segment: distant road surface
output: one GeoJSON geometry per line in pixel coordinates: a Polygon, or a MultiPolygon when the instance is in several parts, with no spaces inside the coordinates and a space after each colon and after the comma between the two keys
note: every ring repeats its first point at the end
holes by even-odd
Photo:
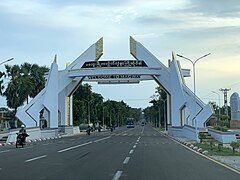
{"type": "Polygon", "coordinates": [[[16,149],[15,146],[10,146],[0,147],[0,179],[5,180],[85,180],[181,180],[240,180],[240,175],[195,153],[172,140],[164,136],[149,126],[137,126],[129,130],[125,127],[118,128],[112,132],[108,131],[98,133],[94,133],[89,136],[83,135],[79,135],[57,139],[32,143],[27,145],[23,148],[16,149]]]}

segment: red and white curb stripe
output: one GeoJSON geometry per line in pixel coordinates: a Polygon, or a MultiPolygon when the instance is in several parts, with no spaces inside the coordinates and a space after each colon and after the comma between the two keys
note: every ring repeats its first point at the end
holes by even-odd
{"type": "MultiPolygon", "coordinates": [[[[54,137],[42,138],[27,140],[27,143],[29,143],[41,141],[51,140],[61,138],[61,136],[58,136],[54,137]]],[[[3,146],[10,145],[14,145],[17,143],[13,142],[8,142],[10,143],[0,143],[0,147],[3,146]]]]}

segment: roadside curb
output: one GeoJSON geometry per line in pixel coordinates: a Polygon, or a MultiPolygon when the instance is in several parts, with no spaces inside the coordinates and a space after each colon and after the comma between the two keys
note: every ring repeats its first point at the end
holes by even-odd
{"type": "MultiPolygon", "coordinates": [[[[28,143],[37,142],[49,140],[58,139],[63,137],[59,135],[54,137],[42,138],[32,139],[25,141],[28,143]]],[[[14,145],[17,143],[15,142],[10,142],[8,143],[0,143],[0,147],[3,146],[14,145]]]]}
{"type": "Polygon", "coordinates": [[[181,144],[199,153],[206,155],[208,154],[208,151],[204,150],[203,149],[193,145],[192,143],[188,142],[185,141],[180,138],[174,137],[164,133],[156,129],[155,129],[156,131],[165,136],[175,141],[176,141],[181,144]]]}
{"type": "MultiPolygon", "coordinates": [[[[37,142],[49,140],[58,139],[64,137],[69,137],[77,135],[85,135],[85,132],[81,132],[78,134],[58,134],[58,136],[53,137],[43,138],[31,139],[25,141],[28,143],[37,142]]],[[[8,143],[0,143],[0,147],[3,146],[14,145],[17,143],[15,142],[10,142],[8,143]]],[[[97,133],[97,131],[93,131],[95,132],[90,132],[93,134],[97,133]]]]}

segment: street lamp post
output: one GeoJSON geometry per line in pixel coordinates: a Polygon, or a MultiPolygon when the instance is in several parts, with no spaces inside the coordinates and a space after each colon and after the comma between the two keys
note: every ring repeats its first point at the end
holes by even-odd
{"type": "Polygon", "coordinates": [[[110,109],[109,114],[110,112],[109,116],[110,114],[110,128],[112,125],[112,121],[111,112],[115,110],[114,109],[110,109]]]}
{"type": "Polygon", "coordinates": [[[218,95],[219,104],[219,108],[218,115],[219,113],[218,120],[220,120],[220,94],[214,91],[211,92],[218,95]]]}
{"type": "Polygon", "coordinates": [[[84,99],[82,100],[88,103],[88,124],[90,124],[90,102],[92,102],[84,99]]]}
{"type": "Polygon", "coordinates": [[[104,129],[104,109],[105,107],[103,105],[103,117],[102,120],[103,122],[102,125],[104,129]]]}
{"type": "Polygon", "coordinates": [[[161,100],[164,104],[163,116],[164,118],[164,128],[166,132],[167,128],[167,123],[165,115],[166,115],[165,112],[166,111],[165,108],[165,104],[167,100],[168,99],[163,100],[162,98],[161,100]]]}
{"type": "Polygon", "coordinates": [[[13,60],[15,58],[12,58],[8,59],[0,63],[0,65],[4,64],[5,63],[13,60]]]}
{"type": "Polygon", "coordinates": [[[207,53],[209,54],[206,54],[200,57],[194,61],[188,58],[181,55],[177,54],[177,56],[187,60],[191,62],[193,66],[193,73],[194,89],[194,107],[195,115],[194,114],[195,118],[194,116],[195,122],[195,126],[196,136],[196,140],[198,140],[197,126],[197,122],[196,107],[197,100],[196,97],[196,81],[195,70],[195,66],[197,62],[201,59],[210,55],[212,53],[207,53]]]}

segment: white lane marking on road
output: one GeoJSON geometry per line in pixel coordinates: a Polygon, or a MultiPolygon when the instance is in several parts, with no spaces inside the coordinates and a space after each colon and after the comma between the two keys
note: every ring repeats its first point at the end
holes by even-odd
{"type": "Polygon", "coordinates": [[[41,156],[30,159],[24,161],[26,162],[29,162],[40,159],[48,156],[46,155],[43,155],[41,156]]]}
{"type": "Polygon", "coordinates": [[[124,161],[123,160],[123,164],[128,164],[128,163],[130,159],[130,157],[126,157],[124,161]]]}
{"type": "Polygon", "coordinates": [[[118,180],[121,176],[123,171],[117,171],[112,180],[118,180]]]}
{"type": "Polygon", "coordinates": [[[139,142],[139,139],[136,141],[139,142]]]}
{"type": "Polygon", "coordinates": [[[126,133],[122,135],[124,136],[128,135],[126,134],[126,133]]]}
{"type": "Polygon", "coordinates": [[[74,141],[76,139],[69,139],[69,141],[74,141]]]}
{"type": "Polygon", "coordinates": [[[41,144],[45,146],[46,145],[53,144],[51,143],[44,143],[46,144],[41,144]]]}
{"type": "Polygon", "coordinates": [[[106,139],[111,138],[111,136],[110,136],[100,139],[94,141],[94,142],[98,142],[106,139]]]}
{"type": "Polygon", "coordinates": [[[136,145],[134,145],[133,148],[136,148],[136,145]]]}
{"type": "Polygon", "coordinates": [[[137,143],[136,141],[135,145],[139,144],[137,143]]]}
{"type": "Polygon", "coordinates": [[[57,151],[60,153],[70,150],[80,147],[93,143],[91,140],[90,142],[89,142],[82,144],[81,144],[74,146],[64,149],[57,151]]]}
{"type": "Polygon", "coordinates": [[[0,154],[3,153],[9,152],[11,150],[3,150],[5,151],[0,151],[0,154]]]}
{"type": "Polygon", "coordinates": [[[132,150],[134,149],[130,150],[129,154],[133,154],[134,150],[132,150]]]}

